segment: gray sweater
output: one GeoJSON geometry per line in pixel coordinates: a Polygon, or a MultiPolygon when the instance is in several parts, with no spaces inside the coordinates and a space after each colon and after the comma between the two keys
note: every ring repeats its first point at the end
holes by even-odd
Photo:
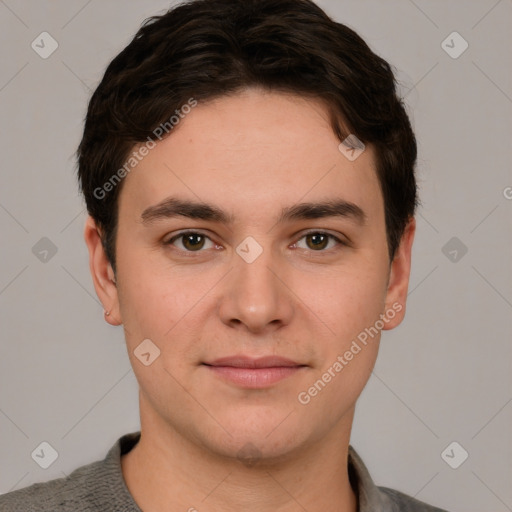
{"type": "MultiPolygon", "coordinates": [[[[103,460],[94,462],[76,469],[67,477],[36,484],[0,496],[0,512],[141,512],[130,493],[124,481],[121,468],[121,455],[130,451],[140,438],[140,431],[122,436],[114,445],[103,460]]],[[[395,490],[375,486],[364,464],[354,449],[349,446],[349,478],[359,500],[359,512],[447,512],[441,509],[430,506],[395,490]]]]}

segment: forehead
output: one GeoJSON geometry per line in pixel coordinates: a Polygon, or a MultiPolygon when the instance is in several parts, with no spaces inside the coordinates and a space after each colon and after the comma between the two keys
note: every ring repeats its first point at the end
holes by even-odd
{"type": "Polygon", "coordinates": [[[180,195],[220,205],[232,211],[240,207],[263,213],[258,207],[271,208],[313,199],[341,197],[356,203],[377,202],[377,208],[382,200],[375,170],[373,148],[369,145],[355,161],[349,161],[338,149],[340,142],[332,130],[327,109],[322,102],[288,94],[249,89],[231,96],[225,96],[206,103],[200,103],[181,119],[168,137],[157,143],[127,176],[120,198],[120,208],[127,205],[139,215],[148,205],[156,203],[171,195],[180,195]]]}

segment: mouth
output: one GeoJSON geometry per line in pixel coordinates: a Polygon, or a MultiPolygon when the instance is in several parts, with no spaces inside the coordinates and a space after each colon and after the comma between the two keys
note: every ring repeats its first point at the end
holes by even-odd
{"type": "Polygon", "coordinates": [[[308,366],[294,361],[290,359],[277,356],[268,356],[257,358],[253,358],[241,355],[222,358],[209,362],[202,363],[210,371],[215,375],[223,380],[244,388],[258,389],[267,387],[277,383],[299,372],[308,366]]]}

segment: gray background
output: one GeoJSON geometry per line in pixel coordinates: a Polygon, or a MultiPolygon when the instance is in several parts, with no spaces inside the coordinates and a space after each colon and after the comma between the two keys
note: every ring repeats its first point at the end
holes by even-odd
{"type": "MultiPolygon", "coordinates": [[[[454,1],[358,1],[324,0],[317,2],[340,21],[354,28],[373,48],[396,67],[420,145],[418,171],[423,205],[419,212],[407,317],[397,330],[384,333],[377,366],[359,402],[351,442],[361,454],[377,484],[389,486],[455,512],[512,510],[512,379],[510,334],[512,325],[511,219],[512,195],[511,156],[512,83],[510,63],[512,1],[508,0],[454,1]],[[440,455],[455,440],[470,454],[466,462],[453,470],[440,455]],[[452,58],[440,44],[455,30],[470,44],[459,58],[452,58]]],[[[54,1],[0,0],[0,117],[2,125],[1,150],[0,226],[2,235],[2,262],[0,276],[1,347],[0,368],[0,493],[64,475],[80,465],[102,458],[119,435],[139,429],[136,381],[128,361],[121,328],[107,326],[93,288],[83,239],[84,205],[77,191],[73,154],[80,139],[87,100],[109,61],[130,41],[143,19],[170,7],[166,0],[125,1],[54,1]],[[58,459],[47,469],[40,468],[30,455],[45,440],[58,451],[58,459]],[[43,60],[30,45],[45,30],[60,44],[51,56],[43,60]],[[51,240],[58,251],[53,255],[47,239],[51,240]]],[[[449,452],[451,462],[460,460],[461,448],[449,452]]],[[[459,51],[461,41],[453,38],[444,43],[459,51]]]]}

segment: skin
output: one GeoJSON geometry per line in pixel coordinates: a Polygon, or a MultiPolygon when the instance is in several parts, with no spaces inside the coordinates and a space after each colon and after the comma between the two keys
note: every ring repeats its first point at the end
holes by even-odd
{"type": "Polygon", "coordinates": [[[90,254],[90,267],[97,295],[110,313],[107,322],[124,327],[128,352],[140,389],[141,441],[121,461],[126,485],[141,509],[151,511],[243,511],[271,512],[357,510],[357,500],[348,480],[347,455],[356,401],[370,377],[378,352],[380,334],[372,339],[306,406],[298,402],[298,393],[308,390],[349,347],[354,339],[396,303],[403,307],[383,328],[392,330],[404,317],[415,223],[411,218],[393,261],[388,260],[383,199],[374,167],[374,153],[371,145],[352,163],[338,149],[339,142],[330,127],[326,108],[318,101],[282,93],[250,89],[195,107],[165,140],[159,142],[126,178],[120,195],[115,277],[101,245],[98,229],[91,217],[86,221],[85,238],[90,254]],[[235,354],[284,356],[306,366],[289,377],[264,389],[248,389],[226,382],[200,363],[235,354]],[[141,212],[170,196],[215,204],[235,218],[231,225],[179,217],[143,223],[141,212]],[[367,218],[362,223],[351,217],[330,217],[275,223],[283,206],[340,198],[360,206],[367,218]],[[235,252],[238,245],[250,235],[264,250],[256,260],[249,264],[235,252]],[[148,337],[162,351],[150,366],[143,365],[133,352],[148,337]],[[184,245],[183,238],[166,245],[171,237],[186,229],[195,230],[207,236],[200,251],[189,250],[201,245],[184,245]],[[337,236],[346,246],[331,239],[318,249],[304,232],[317,230],[337,236]],[[241,459],[250,446],[256,460],[249,464],[241,459]]]}

